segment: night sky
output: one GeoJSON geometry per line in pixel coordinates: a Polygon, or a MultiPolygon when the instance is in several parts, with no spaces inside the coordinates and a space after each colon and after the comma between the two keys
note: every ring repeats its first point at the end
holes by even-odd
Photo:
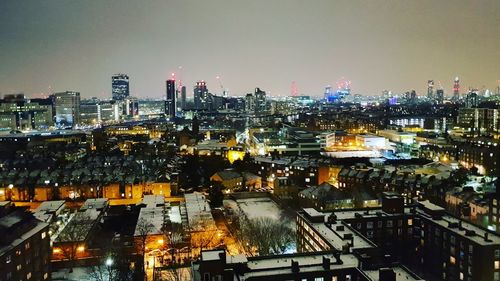
{"type": "Polygon", "coordinates": [[[23,92],[30,96],[40,96],[48,91],[49,85],[55,91],[73,90],[80,91],[83,97],[111,98],[111,74],[125,73],[131,76],[131,95],[139,97],[164,97],[165,81],[173,70],[188,88],[188,94],[192,97],[192,86],[196,80],[205,79],[211,92],[220,93],[220,86],[215,78],[219,74],[224,87],[229,89],[231,95],[241,95],[252,91],[257,86],[276,95],[289,95],[292,81],[296,81],[299,93],[318,96],[322,94],[324,87],[344,77],[352,81],[353,94],[378,95],[385,89],[398,93],[412,89],[423,96],[428,78],[440,81],[447,95],[451,94],[452,81],[455,76],[460,76],[463,92],[470,86],[494,90],[500,77],[500,0],[457,0],[447,1],[425,0],[308,1],[284,0],[209,0],[150,1],[146,0],[87,1],[75,0],[1,0],[0,5],[0,94],[23,92]]]}

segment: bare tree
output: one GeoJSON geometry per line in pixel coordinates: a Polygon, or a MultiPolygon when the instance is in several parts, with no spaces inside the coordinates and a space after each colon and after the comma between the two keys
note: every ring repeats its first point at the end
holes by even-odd
{"type": "Polygon", "coordinates": [[[186,239],[187,234],[184,230],[182,224],[178,223],[173,223],[163,227],[162,231],[167,239],[168,250],[171,254],[171,258],[173,263],[175,263],[175,253],[182,249],[183,247],[187,246],[186,239]]]}
{"type": "Polygon", "coordinates": [[[274,219],[266,217],[260,217],[262,218],[246,219],[240,221],[239,230],[237,233],[241,242],[247,253],[251,255],[256,254],[260,255],[281,254],[285,253],[288,248],[292,246],[295,240],[295,231],[290,226],[290,222],[285,219],[274,219]]]}
{"type": "Polygon", "coordinates": [[[212,248],[216,246],[220,243],[220,239],[219,234],[215,225],[209,225],[206,223],[201,223],[199,230],[191,232],[191,244],[192,248],[197,250],[196,253],[198,256],[202,250],[212,248]]]}
{"type": "Polygon", "coordinates": [[[142,218],[137,222],[137,224],[135,230],[135,238],[138,243],[137,242],[138,249],[138,253],[142,255],[144,259],[144,257],[146,252],[147,244],[149,237],[152,233],[154,229],[154,225],[146,220],[142,218]]]}
{"type": "Polygon", "coordinates": [[[55,240],[54,247],[57,250],[53,251],[56,253],[56,251],[60,252],[63,257],[68,260],[69,268],[70,268],[69,272],[72,272],[79,253],[85,251],[85,241],[95,222],[95,220],[90,218],[86,213],[82,212],[83,213],[77,212],[73,217],[62,230],[59,234],[55,240]]]}

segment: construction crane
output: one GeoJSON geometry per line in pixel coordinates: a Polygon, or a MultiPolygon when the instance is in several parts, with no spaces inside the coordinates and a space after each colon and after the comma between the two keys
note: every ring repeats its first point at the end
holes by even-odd
{"type": "Polygon", "coordinates": [[[221,78],[218,74],[216,77],[217,82],[218,81],[221,91],[221,95],[225,97],[226,95],[226,91],[225,91],[222,83],[221,78]]]}

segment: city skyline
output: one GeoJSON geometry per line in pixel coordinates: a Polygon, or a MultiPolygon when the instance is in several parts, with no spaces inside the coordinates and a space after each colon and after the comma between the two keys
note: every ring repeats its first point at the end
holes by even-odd
{"type": "Polygon", "coordinates": [[[459,76],[462,94],[470,87],[495,91],[500,76],[497,64],[500,54],[496,49],[500,42],[498,19],[500,2],[484,0],[472,3],[468,1],[441,2],[427,1],[411,2],[389,1],[378,3],[367,1],[317,1],[313,3],[276,1],[271,3],[257,1],[236,3],[224,1],[206,3],[194,1],[171,2],[155,1],[146,6],[132,1],[108,2],[80,2],[31,1],[1,2],[0,7],[0,94],[23,92],[35,97],[48,92],[49,87],[55,92],[70,90],[79,91],[83,97],[111,98],[111,76],[117,73],[125,73],[130,76],[130,95],[142,98],[162,98],[165,94],[165,82],[173,71],[187,88],[188,97],[192,97],[193,87],[198,80],[205,80],[210,91],[219,95],[221,84],[233,95],[242,96],[257,87],[272,95],[289,95],[294,81],[299,94],[321,96],[326,85],[333,85],[343,77],[352,81],[352,94],[380,95],[383,90],[390,90],[396,94],[415,89],[420,96],[425,96],[428,79],[440,82],[447,96],[451,96],[454,76],[459,76]]]}

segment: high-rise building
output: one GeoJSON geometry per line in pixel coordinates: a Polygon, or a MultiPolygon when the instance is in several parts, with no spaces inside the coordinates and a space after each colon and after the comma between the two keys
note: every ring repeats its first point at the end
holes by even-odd
{"type": "Polygon", "coordinates": [[[55,102],[55,119],[56,125],[65,127],[69,126],[73,126],[77,125],[80,121],[80,93],[72,91],[67,91],[54,94],[55,102]]]}
{"type": "Polygon", "coordinates": [[[410,103],[415,104],[417,101],[417,94],[415,90],[412,90],[410,94],[410,103]]]}
{"type": "Polygon", "coordinates": [[[467,108],[473,108],[478,107],[479,103],[478,90],[476,89],[472,89],[467,93],[466,100],[466,104],[465,104],[467,108]]]}
{"type": "Polygon", "coordinates": [[[460,98],[460,89],[459,78],[457,77],[455,77],[453,87],[453,95],[452,99],[455,101],[459,100],[460,98]]]}
{"type": "Polygon", "coordinates": [[[182,86],[181,89],[181,102],[180,107],[182,110],[186,109],[186,86],[182,86]]]}
{"type": "Polygon", "coordinates": [[[137,98],[133,97],[127,97],[124,102],[123,107],[123,114],[126,116],[131,117],[138,116],[139,114],[139,103],[137,98]]]}
{"type": "Polygon", "coordinates": [[[203,81],[198,81],[194,87],[194,106],[196,110],[205,110],[209,108],[209,105],[210,95],[207,88],[206,83],[206,82],[202,80],[203,81]]]}
{"type": "Polygon", "coordinates": [[[174,80],[173,78],[166,81],[166,91],[165,112],[165,116],[168,118],[174,118],[176,115],[176,97],[175,78],[174,80]]]}
{"type": "Polygon", "coordinates": [[[52,99],[26,99],[22,93],[17,95],[7,95],[2,99],[0,101],[0,128],[14,130],[37,129],[45,129],[54,125],[53,114],[53,103],[52,99]]]}
{"type": "Polygon", "coordinates": [[[129,76],[125,74],[117,74],[112,76],[112,99],[115,100],[123,100],[130,95],[129,84],[129,76]]]}
{"type": "Polygon", "coordinates": [[[266,92],[261,90],[260,88],[255,88],[254,96],[255,98],[255,111],[259,113],[266,111],[267,107],[266,92]]]}
{"type": "Polygon", "coordinates": [[[49,225],[35,218],[32,213],[27,212],[22,208],[13,206],[13,204],[4,201],[0,203],[0,259],[1,263],[0,270],[0,280],[51,280],[50,271],[50,248],[49,225]]]}
{"type": "Polygon", "coordinates": [[[438,89],[436,92],[436,100],[438,104],[443,104],[444,100],[444,90],[442,89],[438,89]]]}
{"type": "Polygon", "coordinates": [[[245,108],[246,112],[254,112],[255,110],[255,99],[252,93],[248,93],[245,98],[245,108]]]}
{"type": "Polygon", "coordinates": [[[434,101],[434,80],[428,80],[427,94],[427,98],[431,101],[434,101]]]}

